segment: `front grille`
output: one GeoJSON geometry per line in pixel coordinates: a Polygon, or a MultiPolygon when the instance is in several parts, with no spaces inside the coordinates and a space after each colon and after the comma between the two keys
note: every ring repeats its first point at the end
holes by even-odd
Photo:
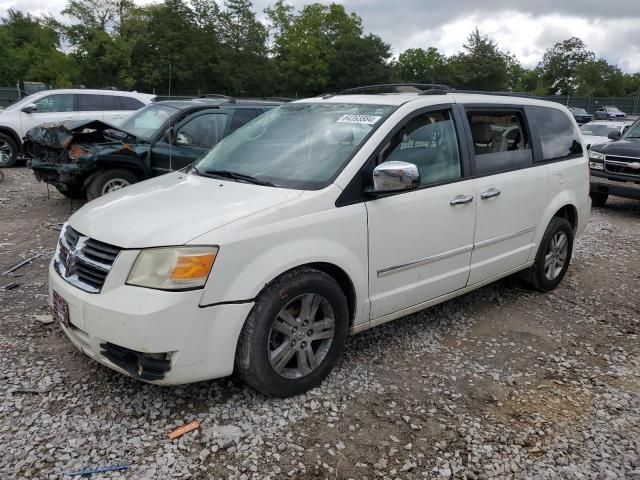
{"type": "Polygon", "coordinates": [[[604,163],[606,172],[636,177],[640,177],[640,158],[615,156],[607,155],[604,163]]]}
{"type": "Polygon", "coordinates": [[[121,249],[82,235],[67,224],[63,229],[60,236],[58,248],[54,262],[54,267],[63,279],[75,286],[90,293],[99,293],[113,264],[121,249]]]}

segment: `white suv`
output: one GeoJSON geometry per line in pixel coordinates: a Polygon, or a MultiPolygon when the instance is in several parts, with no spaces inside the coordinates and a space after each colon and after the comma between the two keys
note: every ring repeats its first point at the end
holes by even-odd
{"type": "Polygon", "coordinates": [[[245,382],[268,395],[295,395],[319,384],[340,358],[348,333],[356,333],[445,301],[522,270],[534,288],[544,291],[557,287],[569,265],[574,240],[584,229],[590,214],[588,161],[577,124],[565,106],[532,98],[462,93],[437,89],[418,94],[344,94],[314,98],[286,104],[252,121],[222,141],[192,167],[140,183],[92,201],[74,214],[64,228],[48,274],[55,315],[72,342],[89,356],[115,370],[156,384],[179,384],[238,374],[245,382]]]}
{"type": "Polygon", "coordinates": [[[102,90],[72,89],[61,89],[59,90],[46,90],[30,95],[0,111],[0,167],[8,167],[14,164],[22,148],[22,139],[28,130],[44,123],[91,119],[95,119],[115,124],[123,120],[134,111],[152,102],[155,96],[133,92],[102,90]]]}

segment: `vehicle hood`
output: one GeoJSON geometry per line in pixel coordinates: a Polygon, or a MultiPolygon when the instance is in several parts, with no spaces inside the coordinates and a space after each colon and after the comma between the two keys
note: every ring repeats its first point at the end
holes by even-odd
{"type": "Polygon", "coordinates": [[[70,225],[82,234],[106,243],[125,248],[142,248],[160,246],[182,245],[195,238],[229,223],[295,199],[301,195],[303,191],[270,187],[209,178],[181,172],[173,172],[103,196],[89,203],[76,212],[69,220],[70,225]]]}
{"type": "Polygon", "coordinates": [[[592,146],[594,146],[600,144],[611,142],[612,140],[605,136],[582,135],[584,140],[585,144],[592,146]]]}
{"type": "Polygon", "coordinates": [[[640,139],[633,138],[631,139],[623,139],[607,143],[603,145],[599,145],[593,150],[609,155],[616,155],[634,157],[640,158],[640,139]]]}
{"type": "Polygon", "coordinates": [[[31,129],[25,134],[25,140],[53,149],[62,150],[69,146],[72,142],[85,144],[100,143],[105,142],[105,136],[114,135],[121,142],[136,142],[136,136],[118,127],[99,120],[81,120],[76,121],[46,123],[31,129]]]}

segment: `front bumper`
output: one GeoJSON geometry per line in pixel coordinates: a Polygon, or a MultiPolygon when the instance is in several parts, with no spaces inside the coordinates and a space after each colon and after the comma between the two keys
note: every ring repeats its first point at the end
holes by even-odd
{"type": "Polygon", "coordinates": [[[596,173],[592,170],[590,189],[591,193],[599,193],[633,199],[640,199],[640,179],[636,180],[631,180],[620,176],[612,175],[601,176],[601,173],[596,173]]]}
{"type": "Polygon", "coordinates": [[[81,188],[84,184],[85,180],[89,175],[91,171],[73,163],[55,163],[39,159],[31,159],[28,165],[33,171],[36,179],[63,189],[74,189],[81,188]]]}
{"type": "Polygon", "coordinates": [[[82,291],[68,283],[53,269],[53,261],[49,269],[49,283],[50,297],[54,291],[68,303],[70,325],[62,329],[76,347],[93,359],[119,372],[154,384],[167,385],[188,383],[227,376],[233,372],[236,346],[244,322],[254,303],[227,304],[204,308],[198,307],[202,291],[168,292],[124,285],[109,289],[100,294],[93,294],[82,291]]]}

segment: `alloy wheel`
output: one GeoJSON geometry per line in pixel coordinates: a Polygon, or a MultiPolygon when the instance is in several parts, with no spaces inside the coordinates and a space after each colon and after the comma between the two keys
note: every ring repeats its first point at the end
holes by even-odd
{"type": "Polygon", "coordinates": [[[13,152],[11,146],[6,142],[0,140],[0,167],[8,165],[11,160],[13,152]]]}
{"type": "Polygon", "coordinates": [[[119,178],[115,178],[110,180],[106,182],[102,189],[102,195],[119,190],[126,187],[131,183],[124,179],[119,178]]]}
{"type": "Polygon", "coordinates": [[[303,377],[314,371],[327,357],[335,336],[335,319],[333,309],[327,300],[321,294],[309,293],[298,296],[287,303],[279,312],[272,324],[268,340],[268,354],[270,363],[275,372],[284,378],[295,379],[303,377]]]}
{"type": "Polygon", "coordinates": [[[554,280],[559,276],[563,269],[567,258],[568,248],[568,238],[565,232],[559,231],[553,235],[549,244],[545,257],[544,267],[545,277],[549,280],[554,280]]]}

